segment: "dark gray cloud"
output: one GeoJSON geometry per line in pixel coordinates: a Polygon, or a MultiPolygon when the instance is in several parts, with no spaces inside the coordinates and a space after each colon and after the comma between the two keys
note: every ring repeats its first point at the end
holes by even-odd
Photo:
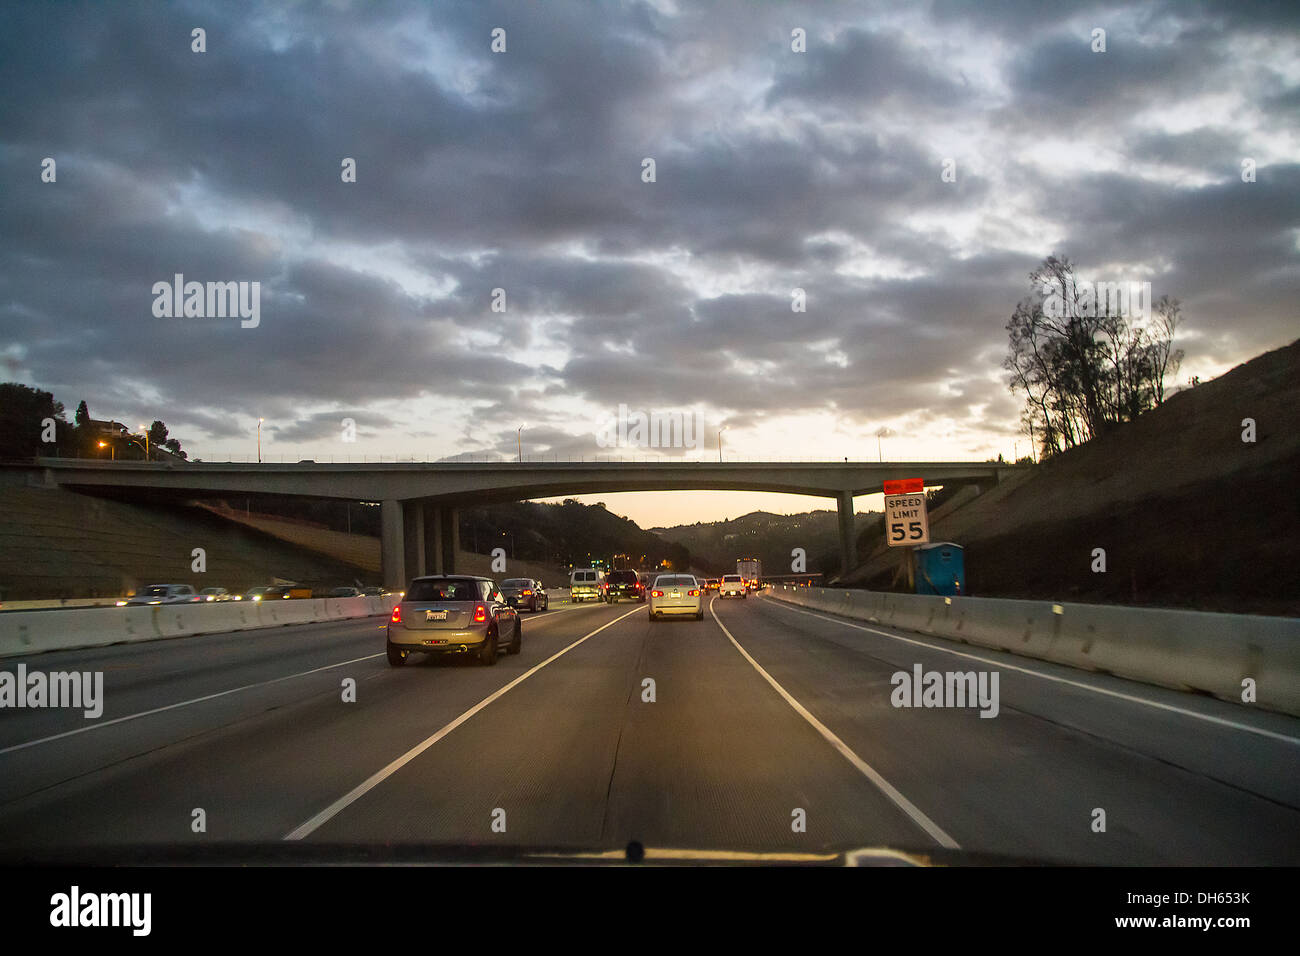
{"type": "MultiPolygon", "coordinates": [[[[1001,0],[907,6],[813,3],[683,2],[262,5],[197,2],[16,4],[0,17],[0,352],[6,373],[123,420],[162,418],[201,457],[204,443],[243,439],[259,416],[280,446],[335,442],[342,417],[358,421],[356,453],[515,456],[518,423],[536,455],[597,455],[594,431],[623,403],[639,409],[698,408],[739,430],[790,415],[830,415],[865,434],[904,416],[958,433],[962,448],[1015,433],[1018,409],[998,376],[1007,318],[1041,257],[1066,253],[1084,273],[1114,269],[1183,300],[1189,358],[1220,367],[1295,337],[1300,170],[1285,153],[1299,127],[1297,5],[1205,2],[1129,5],[1001,0]],[[243,330],[236,319],[155,319],[150,288],[179,272],[193,280],[261,283],[261,325],[243,330]],[[1091,27],[1107,29],[1107,53],[1089,50],[1091,27]],[[192,27],[207,29],[207,53],[190,52],[192,27]],[[40,182],[44,157],[58,159],[58,182],[40,182]],[[958,182],[941,181],[940,162],[958,157],[958,182]],[[790,51],[792,28],[807,30],[808,53],[790,51]],[[340,182],[342,158],[357,160],[358,182],[340,182]],[[1255,183],[1240,181],[1241,158],[1259,161],[1255,183]],[[490,52],[493,28],[507,30],[507,53],[490,52]],[[655,158],[657,182],[641,182],[643,158],[655,158]],[[790,311],[792,289],[806,291],[807,311],[790,311]],[[506,290],[506,312],[490,308],[495,288],[506,290]]],[[[830,453],[812,434],[802,454],[830,453]]]]}

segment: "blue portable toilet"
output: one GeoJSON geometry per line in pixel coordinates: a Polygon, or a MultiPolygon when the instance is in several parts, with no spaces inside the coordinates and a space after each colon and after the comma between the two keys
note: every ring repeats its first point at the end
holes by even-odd
{"type": "Polygon", "coordinates": [[[917,594],[952,596],[966,595],[963,546],[950,542],[938,542],[917,546],[914,550],[915,572],[915,588],[917,594]]]}

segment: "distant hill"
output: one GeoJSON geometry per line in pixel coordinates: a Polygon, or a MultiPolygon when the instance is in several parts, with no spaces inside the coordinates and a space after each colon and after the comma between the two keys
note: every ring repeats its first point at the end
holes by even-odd
{"type": "MultiPolygon", "coordinates": [[[[712,574],[734,572],[737,559],[743,557],[759,558],[767,574],[789,574],[793,548],[803,548],[807,557],[807,570],[811,572],[836,573],[839,569],[839,547],[838,518],[836,510],[816,510],[792,515],[780,515],[759,511],[724,521],[651,529],[656,534],[668,541],[679,543],[689,550],[697,567],[712,574]]],[[[859,536],[879,522],[879,513],[863,513],[855,516],[855,533],[859,536]]]]}
{"type": "Polygon", "coordinates": [[[615,554],[625,555],[632,566],[656,566],[667,558],[678,568],[690,566],[692,557],[688,549],[642,529],[632,520],[608,511],[603,504],[586,505],[567,498],[562,504],[517,502],[460,510],[462,547],[470,551],[487,554],[495,547],[505,547],[508,554],[518,558],[564,566],[571,564],[580,566],[592,559],[609,560],[615,554]]]}
{"type": "MultiPolygon", "coordinates": [[[[1258,357],[1209,382],[1181,391],[1138,419],[1022,473],[981,495],[967,488],[931,514],[931,538],[964,544],[968,589],[972,595],[1169,606],[1248,613],[1300,615],[1300,343],[1296,342],[1258,357]],[[1106,572],[1092,572],[1095,548],[1105,549],[1106,572]],[[1255,421],[1256,441],[1242,442],[1244,418],[1255,421]]],[[[872,540],[869,558],[846,579],[855,586],[891,589],[900,555],[884,546],[883,535],[872,540]]]]}

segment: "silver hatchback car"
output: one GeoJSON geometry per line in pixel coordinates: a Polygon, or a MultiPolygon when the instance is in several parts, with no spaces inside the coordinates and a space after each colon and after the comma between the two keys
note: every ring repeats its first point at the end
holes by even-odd
{"type": "Polygon", "coordinates": [[[521,651],[522,629],[518,611],[508,605],[494,581],[487,578],[465,575],[437,575],[416,578],[411,581],[402,599],[394,608],[387,626],[387,656],[390,666],[401,666],[412,653],[435,654],[474,654],[483,665],[495,665],[502,644],[506,653],[517,654],[521,651]]]}

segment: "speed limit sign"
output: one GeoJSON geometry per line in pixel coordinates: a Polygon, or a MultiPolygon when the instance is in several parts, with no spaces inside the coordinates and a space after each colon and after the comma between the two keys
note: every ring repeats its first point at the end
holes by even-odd
{"type": "Polygon", "coordinates": [[[925,495],[922,490],[915,493],[886,495],[884,499],[886,541],[889,546],[912,546],[930,543],[925,495]]]}

